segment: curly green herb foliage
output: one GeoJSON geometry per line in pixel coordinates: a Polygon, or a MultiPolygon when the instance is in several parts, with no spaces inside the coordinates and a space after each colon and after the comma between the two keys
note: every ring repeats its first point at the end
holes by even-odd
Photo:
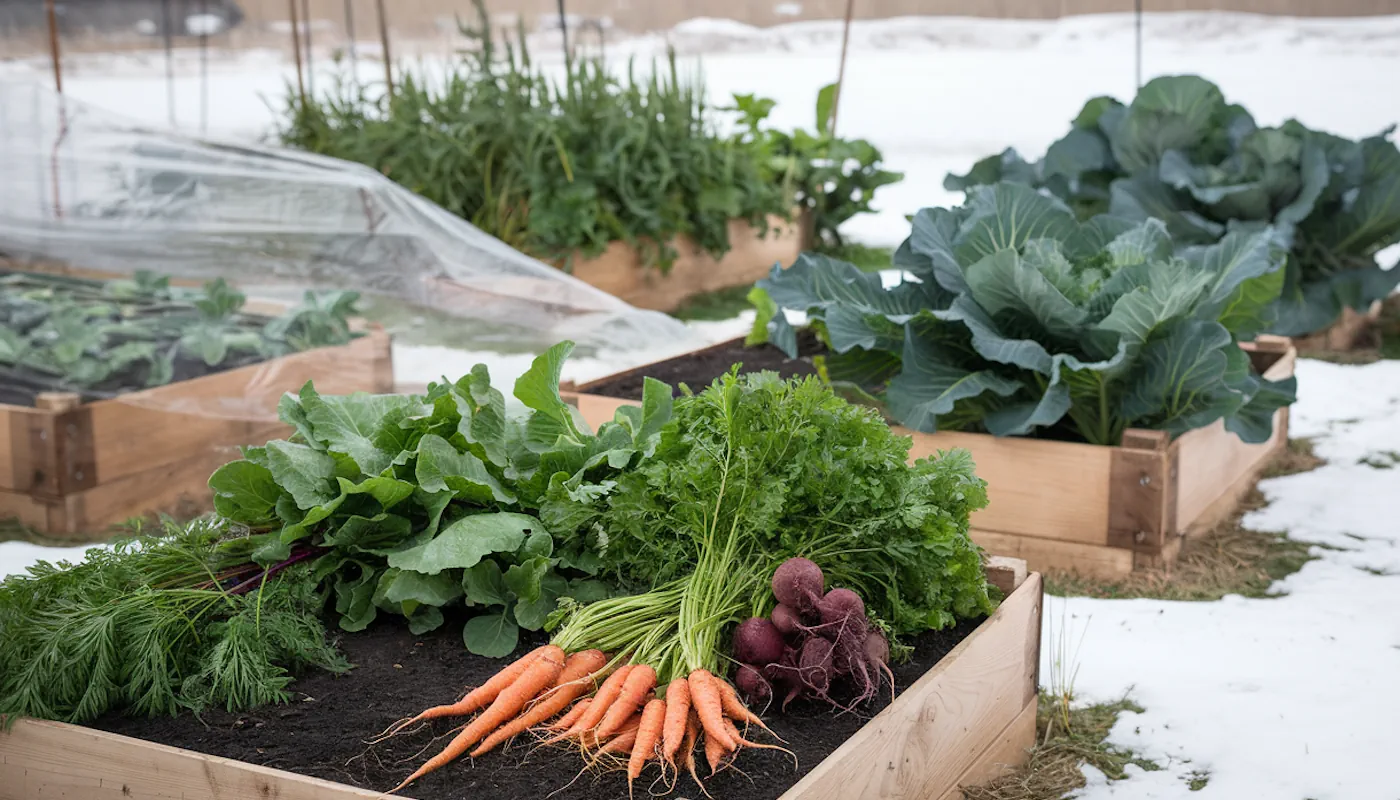
{"type": "Polygon", "coordinates": [[[813,246],[819,249],[844,246],[839,227],[857,214],[869,213],[876,189],[901,181],[904,174],[881,169],[882,154],[870,141],[836,138],[829,125],[837,84],[829,84],[819,91],[816,103],[816,133],[797,128],[791,133],[762,127],[776,104],[773,100],[749,95],[734,95],[735,107],[747,136],[759,149],[772,179],[781,185],[788,206],[800,207],[811,215],[813,246]]]}
{"type": "Polygon", "coordinates": [[[1293,336],[1329,326],[1345,307],[1364,309],[1390,293],[1400,279],[1400,268],[1385,269],[1375,261],[1379,251],[1400,241],[1400,151],[1389,138],[1393,128],[1357,141],[1313,130],[1291,120],[1278,127],[1259,127],[1244,108],[1227,103],[1217,86],[1194,75],[1156,78],[1143,87],[1129,106],[1104,96],[1088,102],[1064,138],[1051,145],[1041,161],[1027,164],[1013,149],[982,160],[966,175],[948,175],[944,185],[953,191],[1004,180],[1026,183],[1054,192],[1085,218],[1105,211],[1138,219],[1159,218],[1181,245],[1213,243],[1232,231],[1272,225],[1280,244],[1290,251],[1285,282],[1272,332],[1293,336]]]}
{"type": "Polygon", "coordinates": [[[822,363],[828,377],[884,401],[891,415],[916,430],[979,429],[998,435],[1039,435],[1112,445],[1128,427],[1160,429],[1177,434],[1221,420],[1247,443],[1270,438],[1274,411],[1294,401],[1295,381],[1267,381],[1252,372],[1250,360],[1236,342],[1267,328],[1283,279],[1283,259],[1270,231],[1229,233],[1218,244],[1174,251],[1164,223],[1098,216],[1081,225],[1064,202],[1019,183],[973,187],[963,207],[924,209],[914,216],[912,233],[895,254],[895,263],[914,277],[887,289],[879,277],[826,257],[805,255],[789,270],[776,269],[758,285],[766,294],[768,331],[775,343],[793,353],[796,338],[778,308],[809,312],[832,352],[822,363]]]}
{"type": "Polygon", "coordinates": [[[867,609],[900,636],[944,626],[991,610],[978,549],[968,537],[969,514],[986,504],[985,487],[965,450],[907,464],[909,438],[898,436],[871,410],[846,403],[816,379],[784,381],[770,372],[739,377],[729,374],[698,395],[681,397],[652,457],[605,483],[559,479],[552,486],[541,516],[564,542],[588,541],[606,531],[603,574],[644,593],[587,606],[569,618],[554,640],[564,646],[606,647],[639,641],[637,657],[671,675],[720,667],[727,627],[773,605],[768,586],[774,567],[791,556],[803,556],[820,564],[831,584],[855,589],[866,601],[867,609]]]}
{"type": "Polygon", "coordinates": [[[82,722],[116,710],[139,715],[173,714],[180,710],[220,706],[232,711],[288,700],[286,689],[294,673],[312,667],[341,672],[350,667],[328,642],[319,615],[325,599],[317,593],[308,565],[289,565],[272,581],[239,566],[237,548],[226,547],[230,534],[223,524],[203,519],[182,527],[167,522],[163,535],[138,537],[118,542],[110,549],[91,549],[86,560],[76,565],[39,562],[28,575],[12,576],[0,585],[0,716],[9,721],[21,716],[82,722]]]}
{"type": "MultiPolygon", "coordinates": [[[[352,339],[347,319],[355,313],[356,292],[336,292],[320,295],[308,292],[302,305],[275,319],[242,312],[246,297],[219,279],[197,289],[170,286],[169,278],[139,271],[132,279],[105,281],[22,273],[0,274],[0,378],[30,394],[40,391],[73,391],[100,394],[145,388],[318,347],[344,344],[352,339]]],[[[0,392],[0,398],[15,403],[23,399],[0,392]]]]}
{"type": "Polygon", "coordinates": [[[558,542],[536,514],[552,482],[567,480],[599,486],[646,454],[671,411],[670,394],[650,384],[643,407],[623,409],[594,435],[585,432],[558,393],[559,374],[573,343],[565,342],[541,355],[515,385],[515,395],[531,412],[522,418],[507,415],[504,396],[493,387],[482,364],[455,383],[432,384],[425,396],[376,395],[322,396],[309,384],[298,395],[283,398],[281,417],[298,431],[293,439],[245,449],[245,459],[221,467],[209,480],[218,513],[251,529],[252,557],[260,563],[278,562],[300,545],[326,551],[314,564],[316,578],[331,591],[342,630],[362,631],[382,612],[404,616],[416,634],[442,626],[444,606],[464,606],[474,611],[463,632],[468,649],[481,655],[504,656],[515,648],[520,628],[539,630],[562,596],[582,602],[606,595],[605,585],[589,577],[598,570],[604,534],[558,542]]]}
{"type": "Polygon", "coordinates": [[[289,86],[279,134],[286,145],[368,165],[517,249],[551,260],[600,254],[611,241],[623,240],[640,248],[647,262],[668,270],[677,255],[666,243],[684,233],[717,257],[728,250],[728,219],[741,218],[761,226],[769,214],[789,214],[779,187],[766,177],[756,146],[716,131],[717,118],[705,104],[703,84],[682,75],[673,56],[640,75],[629,65],[622,76],[597,57],[571,58],[558,82],[532,64],[522,31],[517,45],[497,46],[483,4],[477,0],[478,24],[461,31],[473,44],[442,80],[402,71],[391,98],[377,88],[342,79],[326,96],[304,98],[289,86]]]}

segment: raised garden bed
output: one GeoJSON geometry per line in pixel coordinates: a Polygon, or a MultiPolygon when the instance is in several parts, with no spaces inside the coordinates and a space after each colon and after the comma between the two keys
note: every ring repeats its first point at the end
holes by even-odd
{"type": "MultiPolygon", "coordinates": [[[[501,663],[467,655],[453,625],[429,637],[412,637],[400,625],[388,624],[344,641],[349,655],[360,666],[345,677],[313,676],[293,686],[302,702],[239,715],[212,712],[203,719],[105,720],[98,725],[161,741],[182,742],[202,753],[110,732],[55,722],[20,720],[0,740],[0,800],[27,800],[38,797],[109,797],[121,800],[259,798],[326,800],[376,797],[407,770],[398,762],[427,744],[427,733],[387,749],[369,750],[363,742],[405,712],[490,675],[501,663]]],[[[982,783],[1021,761],[1034,740],[1042,587],[1039,574],[1026,575],[1024,564],[1001,562],[989,565],[989,579],[1009,594],[988,619],[916,638],[913,660],[897,670],[899,696],[868,721],[813,706],[769,719],[799,754],[799,776],[786,756],[764,750],[746,754],[749,777],[724,772],[707,787],[716,798],[914,797],[952,800],[961,796],[959,787],[982,783]]],[[[573,778],[574,765],[516,748],[471,764],[463,761],[425,779],[401,796],[429,800],[467,795],[484,799],[547,795],[573,778]]],[[[556,796],[563,798],[619,798],[627,796],[621,779],[593,782],[586,777],[556,796]]],[[[683,781],[674,796],[698,797],[697,788],[683,781]]]]}
{"type": "Polygon", "coordinates": [[[295,392],[310,379],[325,393],[392,392],[392,366],[389,334],[376,329],[346,345],[314,349],[239,368],[93,402],[71,393],[47,393],[36,396],[35,407],[0,404],[0,518],[10,518],[45,535],[59,538],[95,534],[130,518],[156,512],[205,510],[209,501],[208,476],[217,467],[238,457],[238,447],[285,436],[290,430],[277,420],[277,405],[284,392],[295,392]]]}
{"type": "Polygon", "coordinates": [[[1316,333],[1294,339],[1297,349],[1305,353],[1314,352],[1349,352],[1372,344],[1373,330],[1382,313],[1382,301],[1375,301],[1365,313],[1359,313],[1349,307],[1343,308],[1341,315],[1330,327],[1316,333]]]}
{"type": "Polygon", "coordinates": [[[768,274],[774,264],[791,265],[803,248],[802,224],[773,215],[768,221],[769,231],[762,232],[742,220],[734,220],[729,223],[729,250],[718,260],[684,235],[669,244],[679,253],[674,263],[664,272],[656,266],[647,266],[641,254],[633,247],[621,241],[614,242],[598,257],[574,262],[571,272],[575,277],[636,307],[670,312],[697,294],[750,284],[768,274]]]}
{"type": "MultiPolygon", "coordinates": [[[[1276,412],[1272,439],[1250,446],[1226,431],[1222,421],[1171,439],[1164,432],[1130,429],[1116,447],[974,433],[946,432],[931,434],[901,431],[915,439],[910,455],[918,459],[953,447],[971,451],[980,477],[988,481],[990,506],[972,515],[972,538],[991,553],[1022,558],[1035,570],[1075,571],[1090,576],[1117,577],[1138,569],[1168,566],[1175,560],[1184,536],[1208,529],[1230,515],[1270,459],[1287,441],[1287,408],[1276,412]]],[[[672,359],[643,366],[574,387],[571,399],[591,426],[611,418],[618,405],[639,399],[642,375],[699,388],[736,363],[745,362],[744,371],[775,368],[790,375],[816,372],[807,361],[787,359],[772,345],[749,349],[737,338],[672,359]]],[[[1297,353],[1286,338],[1264,337],[1245,345],[1256,371],[1269,380],[1279,380],[1292,375],[1297,353]]]]}

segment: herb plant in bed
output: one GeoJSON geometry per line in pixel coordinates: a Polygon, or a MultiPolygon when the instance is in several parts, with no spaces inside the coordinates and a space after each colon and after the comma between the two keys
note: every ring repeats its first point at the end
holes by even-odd
{"type": "Polygon", "coordinates": [[[1201,77],[1163,76],[1146,83],[1128,106],[1106,96],[1090,100],[1074,120],[1069,134],[1050,146],[1042,160],[1028,164],[1013,149],[977,162],[966,175],[949,175],[944,186],[955,191],[1010,180],[1042,188],[1065,200],[1083,218],[1106,212],[1134,219],[1161,218],[1180,246],[1208,244],[1239,231],[1271,227],[1278,244],[1288,252],[1283,288],[1267,331],[1294,337],[1322,330],[1340,319],[1350,322],[1359,314],[1364,316],[1400,282],[1400,269],[1377,263],[1376,254],[1400,241],[1400,152],[1390,138],[1393,128],[1357,141],[1309,128],[1292,119],[1276,127],[1259,126],[1245,108],[1227,102],[1219,88],[1201,77]]]}
{"type": "MultiPolygon", "coordinates": [[[[0,615],[28,649],[5,654],[15,666],[36,662],[106,672],[107,707],[145,713],[142,675],[164,674],[161,692],[206,709],[204,720],[101,718],[98,726],[384,790],[399,782],[456,722],[443,717],[426,726],[390,724],[458,696],[467,684],[488,708],[467,721],[469,732],[510,703],[520,713],[525,683],[591,658],[589,681],[559,684],[557,716],[573,701],[611,703],[602,723],[618,714],[611,745],[626,739],[625,717],[656,691],[645,713],[679,707],[677,688],[695,693],[693,746],[703,762],[721,717],[746,718],[737,697],[708,706],[702,684],[726,687],[734,625],[773,608],[784,561],[801,554],[820,564],[831,596],[856,590],[866,610],[837,616],[872,640],[888,637],[896,656],[912,645],[912,661],[891,663],[899,699],[883,712],[885,723],[858,731],[860,717],[886,704],[884,698],[835,720],[831,708],[801,704],[764,715],[798,755],[802,796],[837,791],[852,780],[938,795],[1017,757],[1033,730],[1040,580],[1033,575],[992,612],[979,552],[967,538],[968,514],[986,500],[965,453],[907,464],[907,445],[872,412],[841,401],[819,382],[729,376],[700,394],[672,400],[668,386],[647,384],[643,406],[623,408],[594,434],[583,430],[556,390],[565,346],[542,356],[515,389],[530,415],[509,417],[482,370],[421,397],[321,396],[308,389],[282,409],[298,436],[254,449],[212,477],[228,527],[192,558],[135,580],[124,593],[163,600],[192,591],[213,598],[205,616],[171,615],[160,670],[126,671],[123,633],[152,628],[151,615],[120,616],[72,580],[85,566],[6,583],[0,613],[46,603],[78,618],[103,617],[119,646],[108,663],[61,643],[64,617],[0,615]],[[268,602],[267,614],[287,613],[285,598],[317,593],[345,633],[344,648],[358,666],[341,679],[316,671],[289,685],[295,656],[323,649],[237,649],[223,644],[240,609],[268,602]],[[210,693],[185,674],[223,676],[236,685],[255,674],[272,679],[264,694],[210,693]],[[286,690],[302,701],[284,709],[254,707],[286,690]],[[543,628],[551,635],[526,631],[506,646],[488,632],[543,628]],[[600,700],[613,680],[641,691],[600,700]],[[461,647],[470,649],[510,658],[493,664],[461,647]]],[[[65,740],[65,752],[82,752],[135,797],[149,797],[158,783],[174,781],[188,797],[210,797],[235,785],[282,796],[358,797],[370,793],[56,724],[21,720],[0,744],[5,764],[21,764],[33,785],[50,789],[86,769],[73,764],[42,764],[45,741],[65,740]],[[161,761],[158,772],[130,770],[116,754],[161,761]]],[[[405,793],[423,798],[555,791],[588,762],[533,748],[519,736],[423,775],[405,793]]],[[[777,797],[796,779],[785,753],[730,745],[706,786],[729,797],[777,797]]],[[[31,679],[0,685],[4,711],[90,719],[78,680],[56,688],[31,679]]],[[[629,783],[621,776],[586,777],[564,791],[572,796],[621,796],[629,783]]],[[[136,560],[162,546],[149,542],[114,559],[136,560]]],[[[661,769],[636,757],[650,786],[661,769]]],[[[806,619],[817,637],[828,620],[806,619]]],[[[741,736],[772,742],[752,726],[741,736]]],[[[833,699],[858,700],[832,684],[833,699]]],[[[126,578],[108,562],[114,588],[126,578]]]]}
{"type": "Polygon", "coordinates": [[[330,391],[387,390],[393,381],[388,338],[382,331],[351,333],[349,321],[357,297],[352,293],[308,294],[304,303],[275,318],[244,311],[244,296],[219,279],[200,289],[171,286],[168,279],[141,272],[127,280],[100,281],[20,273],[0,273],[0,445],[0,515],[54,537],[102,534],[109,526],[157,511],[193,511],[209,501],[204,477],[237,447],[281,435],[275,412],[280,395],[314,378],[330,391]]]}
{"type": "MultiPolygon", "coordinates": [[[[1271,323],[1285,262],[1269,231],[1232,233],[1217,244],[1177,250],[1163,223],[1102,215],[1081,223],[1063,202],[1016,183],[972,189],[965,207],[923,210],[914,217],[912,234],[894,256],[907,279],[887,289],[878,277],[832,259],[810,254],[761,282],[759,335],[794,356],[798,339],[780,310],[805,311],[826,352],[812,359],[824,376],[849,395],[882,408],[891,419],[917,433],[914,453],[966,446],[990,485],[991,505],[974,519],[975,534],[991,551],[1026,557],[1032,564],[1112,574],[1171,560],[1180,533],[1224,515],[1275,446],[1283,442],[1283,408],[1292,401],[1291,355],[1272,341],[1241,345],[1271,323]]],[[[579,408],[605,414],[609,404],[581,396],[579,408]]]]}

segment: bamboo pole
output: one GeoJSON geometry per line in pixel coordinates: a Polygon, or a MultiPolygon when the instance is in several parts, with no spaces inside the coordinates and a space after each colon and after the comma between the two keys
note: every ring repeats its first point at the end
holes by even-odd
{"type": "Polygon", "coordinates": [[[45,6],[49,36],[50,52],[55,83],[55,87],[58,94],[63,95],[61,60],[60,45],[58,32],[56,0],[45,0],[45,6]]]}
{"type": "Polygon", "coordinates": [[[301,45],[300,35],[298,30],[299,26],[297,6],[298,0],[288,0],[291,25],[291,36],[293,47],[293,54],[296,65],[297,84],[299,96],[303,109],[306,105],[307,100],[302,68],[301,45]]]}
{"type": "Polygon", "coordinates": [[[392,60],[385,8],[383,0],[376,0],[379,30],[384,61],[386,92],[386,97],[392,99],[394,87],[392,72],[392,60]]]}
{"type": "Polygon", "coordinates": [[[854,0],[847,0],[844,22],[841,52],[836,86],[833,98],[829,132],[831,136],[835,137],[837,118],[843,86],[848,47],[850,29],[852,24],[854,0]]]}

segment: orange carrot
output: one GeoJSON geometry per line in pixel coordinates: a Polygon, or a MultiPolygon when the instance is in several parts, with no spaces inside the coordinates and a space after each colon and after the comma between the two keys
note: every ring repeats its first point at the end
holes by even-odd
{"type": "Polygon", "coordinates": [[[573,733],[579,730],[590,730],[598,726],[611,706],[622,692],[623,686],[627,678],[633,670],[635,665],[627,664],[615,671],[602,685],[593,698],[593,702],[583,716],[568,733],[573,733]]]}
{"type": "Polygon", "coordinates": [[[392,736],[404,728],[418,722],[452,716],[465,716],[493,702],[501,692],[523,674],[537,656],[551,646],[545,645],[532,651],[503,669],[481,686],[465,695],[461,700],[451,704],[441,705],[424,710],[414,717],[401,720],[382,733],[377,739],[392,736]]]}
{"type": "Polygon", "coordinates": [[[600,651],[590,650],[570,655],[558,677],[556,687],[566,687],[547,696],[541,701],[536,703],[518,717],[489,736],[470,754],[474,759],[493,749],[501,743],[552,717],[561,711],[571,702],[588,690],[589,686],[585,679],[604,666],[607,657],[600,651]]]}
{"type": "Polygon", "coordinates": [[[634,746],[638,736],[639,724],[638,718],[634,717],[617,735],[606,743],[599,751],[598,756],[609,754],[629,754],[634,750],[634,746]]]}
{"type": "Polygon", "coordinates": [[[738,696],[737,691],[729,682],[716,677],[715,681],[721,693],[723,711],[726,716],[749,724],[755,724],[778,740],[783,741],[780,737],[765,725],[760,718],[749,709],[738,696]]]}
{"type": "Polygon", "coordinates": [[[733,739],[740,745],[747,747],[761,749],[771,749],[786,753],[793,757],[796,767],[797,759],[795,753],[788,749],[777,745],[757,743],[745,739],[739,731],[732,720],[726,717],[724,723],[726,730],[733,739]]]}
{"type": "Polygon", "coordinates": [[[639,664],[628,675],[617,698],[607,710],[597,728],[597,734],[600,739],[606,738],[614,734],[628,718],[632,716],[645,701],[646,696],[656,686],[656,672],[650,665],[639,664]]]}
{"type": "Polygon", "coordinates": [[[691,701],[688,681],[683,677],[671,681],[666,690],[666,715],[663,726],[663,744],[662,749],[663,761],[675,769],[675,755],[683,743],[687,730],[687,722],[690,713],[691,701]]]}
{"type": "Polygon", "coordinates": [[[693,715],[688,718],[686,725],[686,732],[681,747],[682,764],[688,771],[695,783],[704,791],[704,787],[696,769],[694,749],[699,735],[699,723],[693,715]]]}
{"type": "Polygon", "coordinates": [[[706,670],[698,669],[690,673],[689,680],[692,705],[701,724],[707,740],[707,755],[712,740],[716,745],[723,747],[725,752],[731,752],[737,749],[737,744],[728,735],[723,726],[723,707],[722,694],[718,686],[719,680],[706,670]]]}
{"type": "Polygon", "coordinates": [[[667,702],[660,699],[653,699],[646,704],[643,711],[629,761],[628,772],[629,796],[631,795],[633,782],[641,773],[647,761],[654,757],[662,731],[662,726],[667,714],[667,702]]]}
{"type": "Polygon", "coordinates": [[[562,672],[564,656],[562,649],[550,645],[537,655],[524,672],[506,689],[501,691],[489,707],[470,724],[465,727],[441,753],[431,759],[389,793],[394,794],[419,778],[440,768],[466,752],[471,746],[515,715],[536,695],[554,683],[562,672]]]}
{"type": "Polygon", "coordinates": [[[576,704],[559,720],[555,723],[547,727],[547,730],[556,732],[568,730],[578,719],[580,719],[592,702],[592,698],[584,698],[576,704]]]}
{"type": "Polygon", "coordinates": [[[711,770],[711,775],[715,774],[729,751],[727,751],[722,741],[710,736],[708,730],[705,731],[705,754],[711,770]]]}

